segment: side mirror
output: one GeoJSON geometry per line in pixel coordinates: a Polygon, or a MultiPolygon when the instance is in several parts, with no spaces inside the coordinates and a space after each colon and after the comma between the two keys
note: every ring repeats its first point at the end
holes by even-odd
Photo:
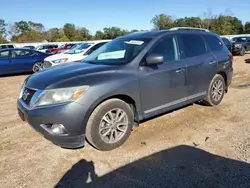
{"type": "Polygon", "coordinates": [[[150,55],[146,57],[146,60],[145,65],[159,65],[164,63],[164,57],[162,55],[156,54],[150,54],[150,55]]]}

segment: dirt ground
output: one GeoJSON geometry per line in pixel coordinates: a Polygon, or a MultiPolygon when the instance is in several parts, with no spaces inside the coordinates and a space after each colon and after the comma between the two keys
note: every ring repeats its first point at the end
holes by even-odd
{"type": "Polygon", "coordinates": [[[134,130],[128,141],[118,149],[107,152],[100,152],[87,145],[83,149],[73,150],[66,150],[54,145],[39,135],[27,124],[19,119],[16,108],[16,102],[21,84],[28,75],[6,77],[0,78],[0,187],[6,188],[15,187],[67,187],[234,187],[250,187],[250,53],[243,57],[234,57],[234,73],[233,82],[221,105],[214,107],[208,107],[196,104],[180,109],[144,123],[134,130]]]}

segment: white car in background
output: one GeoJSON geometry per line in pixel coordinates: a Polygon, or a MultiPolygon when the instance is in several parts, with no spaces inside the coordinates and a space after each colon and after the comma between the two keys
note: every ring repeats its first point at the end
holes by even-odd
{"type": "Polygon", "coordinates": [[[46,53],[47,50],[50,49],[58,48],[58,45],[56,44],[42,44],[44,45],[40,45],[35,48],[35,50],[46,53]]]}
{"type": "Polygon", "coordinates": [[[82,43],[76,46],[76,47],[65,52],[60,54],[56,54],[48,57],[44,59],[43,67],[44,69],[49,68],[49,67],[58,65],[62,63],[75,62],[83,60],[85,58],[94,51],[96,50],[111,40],[100,40],[96,41],[90,41],[82,43]]]}

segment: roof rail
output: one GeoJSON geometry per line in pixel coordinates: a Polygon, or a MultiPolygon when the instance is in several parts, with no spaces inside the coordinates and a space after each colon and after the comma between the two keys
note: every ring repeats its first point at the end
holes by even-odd
{"type": "Polygon", "coordinates": [[[170,31],[179,30],[198,30],[200,31],[211,32],[207,29],[199,28],[191,27],[176,27],[169,29],[170,31]]]}

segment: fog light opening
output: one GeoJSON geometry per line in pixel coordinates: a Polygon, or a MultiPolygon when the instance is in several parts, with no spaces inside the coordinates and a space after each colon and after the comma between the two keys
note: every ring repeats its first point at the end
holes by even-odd
{"type": "Polygon", "coordinates": [[[52,134],[63,135],[67,134],[67,132],[63,125],[61,124],[56,123],[54,124],[48,124],[44,125],[44,124],[40,126],[42,127],[46,130],[52,134]]]}
{"type": "Polygon", "coordinates": [[[64,126],[61,124],[52,124],[51,129],[52,132],[56,134],[65,134],[66,132],[64,126]]]}

